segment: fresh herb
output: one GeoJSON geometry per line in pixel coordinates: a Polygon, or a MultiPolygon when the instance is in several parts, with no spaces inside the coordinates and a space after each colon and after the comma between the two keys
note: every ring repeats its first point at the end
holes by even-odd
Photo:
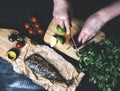
{"type": "Polygon", "coordinates": [[[97,85],[101,90],[106,91],[112,91],[118,82],[117,81],[118,77],[120,77],[120,39],[109,38],[109,39],[107,38],[103,40],[98,43],[93,43],[93,42],[85,46],[84,48],[80,49],[78,55],[80,59],[79,62],[79,66],[82,71],[89,74],[89,81],[97,85]]]}

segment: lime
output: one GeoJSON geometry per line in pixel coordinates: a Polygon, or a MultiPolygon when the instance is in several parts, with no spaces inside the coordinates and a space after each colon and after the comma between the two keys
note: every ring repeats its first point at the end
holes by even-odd
{"type": "Polygon", "coordinates": [[[56,37],[52,36],[50,40],[50,46],[53,47],[57,44],[57,40],[56,37]]]}
{"type": "Polygon", "coordinates": [[[60,27],[58,24],[56,28],[58,34],[63,35],[65,34],[66,30],[65,29],[60,27]]]}
{"type": "Polygon", "coordinates": [[[57,35],[56,37],[57,39],[60,44],[64,44],[65,42],[65,37],[63,36],[57,35]]]}

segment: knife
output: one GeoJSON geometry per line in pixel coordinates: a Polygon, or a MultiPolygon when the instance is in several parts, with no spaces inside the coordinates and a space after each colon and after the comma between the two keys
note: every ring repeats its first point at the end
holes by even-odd
{"type": "Polygon", "coordinates": [[[76,52],[78,52],[77,44],[76,43],[72,35],[71,36],[71,31],[70,33],[70,39],[72,40],[73,44],[75,47],[76,52]]]}

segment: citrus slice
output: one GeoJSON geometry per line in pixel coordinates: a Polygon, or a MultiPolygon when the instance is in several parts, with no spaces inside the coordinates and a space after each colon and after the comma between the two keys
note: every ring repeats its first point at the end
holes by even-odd
{"type": "Polygon", "coordinates": [[[50,46],[53,47],[57,44],[57,40],[56,37],[52,36],[50,40],[50,46]]]}
{"type": "Polygon", "coordinates": [[[58,34],[63,35],[65,34],[66,30],[63,28],[62,28],[58,25],[57,24],[56,30],[58,34]]]}
{"type": "Polygon", "coordinates": [[[65,43],[65,37],[63,36],[57,35],[56,38],[58,42],[58,43],[63,44],[65,43]]]}

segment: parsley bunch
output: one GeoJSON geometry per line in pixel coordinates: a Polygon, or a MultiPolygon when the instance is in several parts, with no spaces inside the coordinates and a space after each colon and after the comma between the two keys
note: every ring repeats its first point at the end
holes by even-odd
{"type": "Polygon", "coordinates": [[[104,91],[112,91],[114,88],[116,86],[118,77],[120,77],[120,39],[109,38],[108,40],[107,38],[103,40],[98,43],[93,43],[93,42],[85,46],[84,48],[80,49],[78,55],[80,59],[79,62],[79,66],[82,71],[89,74],[89,81],[95,84],[101,89],[104,91]]]}

